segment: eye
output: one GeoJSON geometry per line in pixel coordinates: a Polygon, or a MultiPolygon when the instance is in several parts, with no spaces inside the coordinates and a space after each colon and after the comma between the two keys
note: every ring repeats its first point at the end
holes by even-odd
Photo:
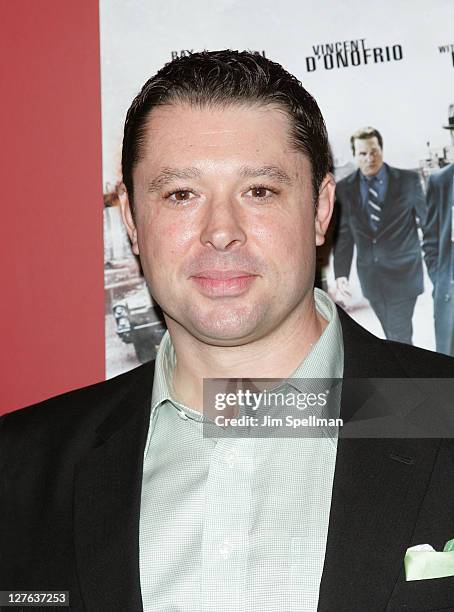
{"type": "Polygon", "coordinates": [[[170,192],[165,195],[165,199],[168,199],[174,203],[182,203],[187,202],[191,200],[195,197],[193,192],[188,189],[178,189],[178,190],[170,192]]]}
{"type": "Polygon", "coordinates": [[[272,190],[271,189],[261,185],[257,185],[250,188],[247,194],[250,194],[250,197],[252,197],[256,199],[266,199],[273,196],[276,192],[272,190]]]}

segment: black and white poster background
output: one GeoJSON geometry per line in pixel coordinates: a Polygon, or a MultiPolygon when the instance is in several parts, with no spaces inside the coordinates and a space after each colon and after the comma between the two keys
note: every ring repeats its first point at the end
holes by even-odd
{"type": "MultiPolygon", "coordinates": [[[[418,171],[424,189],[429,174],[454,161],[451,131],[444,128],[448,123],[448,106],[454,103],[454,4],[451,0],[386,0],[380,3],[365,3],[359,0],[312,2],[308,0],[263,0],[259,4],[247,1],[220,0],[215,3],[199,0],[184,4],[179,0],[100,0],[103,151],[103,172],[105,203],[106,360],[108,378],[154,356],[153,351],[163,332],[158,310],[151,303],[119,218],[115,187],[121,179],[120,162],[123,123],[128,106],[144,82],[173,57],[197,51],[227,48],[257,51],[278,62],[298,77],[317,100],[326,120],[335,162],[337,181],[357,169],[350,146],[350,134],[364,126],[373,126],[383,135],[383,158],[390,166],[418,171]]],[[[432,286],[424,266],[424,293],[418,296],[413,319],[413,344],[435,351],[433,319],[432,286]]],[[[377,336],[384,337],[381,325],[362,294],[353,261],[350,278],[352,294],[347,306],[352,317],[377,336]]],[[[330,256],[323,270],[322,284],[332,296],[336,296],[332,260],[330,256]]]]}

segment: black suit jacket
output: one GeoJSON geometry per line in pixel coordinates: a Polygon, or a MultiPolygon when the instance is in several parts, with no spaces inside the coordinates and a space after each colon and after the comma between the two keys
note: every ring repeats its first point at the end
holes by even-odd
{"type": "Polygon", "coordinates": [[[387,166],[389,181],[382,212],[382,219],[376,235],[370,227],[367,214],[362,204],[360,190],[360,170],[355,171],[340,181],[336,187],[336,203],[335,210],[336,226],[334,240],[334,269],[335,277],[349,277],[351,267],[354,245],[357,249],[357,269],[363,295],[372,301],[380,301],[384,298],[388,300],[392,299],[397,301],[414,297],[423,292],[423,280],[422,253],[417,231],[416,216],[423,222],[426,214],[425,200],[417,172],[407,170],[403,170],[387,166]]]}
{"type": "MultiPolygon", "coordinates": [[[[150,362],[110,380],[57,397],[5,416],[0,422],[0,589],[70,590],[71,610],[97,612],[137,612],[142,610],[139,570],[139,517],[143,455],[149,420],[154,363],[150,362]]],[[[318,609],[322,612],[366,612],[402,610],[454,610],[454,577],[415,582],[404,582],[403,560],[407,547],[428,542],[439,550],[454,534],[454,441],[439,439],[353,439],[339,437],[327,545],[318,609]]],[[[376,339],[339,309],[344,337],[344,382],[353,377],[454,377],[454,359],[398,343],[376,339]]],[[[438,414],[438,406],[415,385],[407,398],[386,397],[386,384],[379,400],[410,413],[417,407],[422,415],[438,414]]],[[[370,384],[344,385],[340,410],[343,416],[359,411],[371,397],[370,384]]]]}

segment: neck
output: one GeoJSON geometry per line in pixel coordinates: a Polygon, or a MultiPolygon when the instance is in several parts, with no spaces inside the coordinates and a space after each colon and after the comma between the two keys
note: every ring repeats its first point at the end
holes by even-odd
{"type": "Polygon", "coordinates": [[[203,378],[285,378],[291,375],[308,354],[325,329],[327,322],[316,310],[312,294],[310,301],[296,309],[281,325],[264,336],[248,343],[237,346],[216,346],[207,344],[193,336],[173,320],[168,320],[167,323],[176,355],[176,364],[173,381],[173,389],[176,399],[185,405],[201,412],[203,411],[203,378]]]}

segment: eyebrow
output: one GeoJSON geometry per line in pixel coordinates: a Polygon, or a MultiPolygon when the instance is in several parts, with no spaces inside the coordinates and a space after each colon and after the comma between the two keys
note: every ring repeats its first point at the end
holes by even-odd
{"type": "Polygon", "coordinates": [[[256,168],[249,167],[244,165],[240,170],[240,175],[244,178],[256,178],[262,176],[266,176],[269,178],[288,185],[291,185],[293,181],[287,173],[277,166],[263,166],[256,168]]]}
{"type": "Polygon", "coordinates": [[[147,191],[149,194],[159,190],[163,187],[175,180],[188,180],[198,178],[200,178],[200,172],[196,167],[180,168],[165,168],[148,184],[147,191]]]}
{"type": "MultiPolygon", "coordinates": [[[[153,179],[149,183],[147,187],[147,192],[152,193],[158,191],[174,180],[182,180],[199,179],[201,175],[200,171],[194,167],[189,167],[185,168],[165,168],[153,179]]],[[[272,166],[268,165],[255,168],[247,166],[242,166],[239,173],[242,178],[257,178],[261,176],[266,176],[279,182],[291,185],[293,181],[286,172],[277,166],[272,166]]]]}

